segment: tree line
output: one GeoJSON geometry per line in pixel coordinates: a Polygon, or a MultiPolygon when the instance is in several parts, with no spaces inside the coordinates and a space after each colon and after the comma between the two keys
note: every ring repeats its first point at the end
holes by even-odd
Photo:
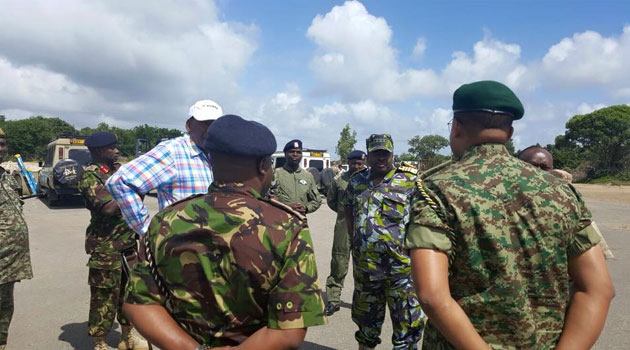
{"type": "MultiPolygon", "coordinates": [[[[597,110],[587,114],[576,115],[569,119],[565,125],[566,129],[565,133],[556,137],[555,142],[544,147],[551,152],[554,158],[554,168],[566,170],[573,174],[575,181],[587,181],[596,179],[630,181],[630,106],[624,105],[618,105],[597,110]]],[[[396,161],[415,161],[420,169],[427,169],[451,158],[439,153],[449,146],[449,140],[439,135],[418,135],[408,140],[408,151],[396,156],[396,161]]],[[[347,123],[340,133],[340,138],[336,148],[337,153],[342,161],[356,144],[356,132],[351,130],[347,123]]],[[[506,145],[511,154],[517,154],[511,139],[506,145]]]]}
{"type": "Polygon", "coordinates": [[[76,137],[81,136],[85,137],[97,131],[107,131],[115,133],[118,139],[118,147],[123,157],[130,157],[134,156],[137,139],[145,139],[152,147],[161,139],[181,136],[182,132],[176,129],[159,128],[145,124],[129,129],[125,129],[102,123],[98,124],[96,128],[87,127],[79,129],[59,118],[53,117],[33,116],[29,118],[17,120],[6,120],[5,116],[0,116],[0,127],[5,131],[10,155],[20,153],[25,161],[39,161],[45,158],[47,145],[52,141],[62,136],[76,137]]]}

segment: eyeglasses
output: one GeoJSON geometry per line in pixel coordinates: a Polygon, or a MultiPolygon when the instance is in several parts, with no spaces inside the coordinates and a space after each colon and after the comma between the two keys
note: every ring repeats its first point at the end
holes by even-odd
{"type": "Polygon", "coordinates": [[[453,120],[455,118],[451,118],[447,123],[448,130],[450,131],[452,126],[453,120]]]}

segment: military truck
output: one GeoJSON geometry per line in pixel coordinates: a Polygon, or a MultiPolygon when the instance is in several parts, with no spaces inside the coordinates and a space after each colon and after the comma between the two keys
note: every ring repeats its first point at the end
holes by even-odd
{"type": "Polygon", "coordinates": [[[38,175],[38,191],[40,196],[44,198],[49,205],[57,204],[61,200],[68,197],[78,195],[78,183],[83,171],[83,166],[89,162],[91,158],[88,148],[85,145],[85,137],[71,137],[67,136],[58,138],[48,144],[46,158],[40,165],[42,167],[38,175]]]}

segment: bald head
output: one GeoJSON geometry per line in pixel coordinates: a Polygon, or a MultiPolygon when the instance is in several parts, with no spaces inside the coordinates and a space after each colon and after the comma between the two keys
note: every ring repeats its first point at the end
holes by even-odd
{"type": "Polygon", "coordinates": [[[551,154],[545,149],[541,147],[535,146],[531,146],[523,150],[520,154],[518,158],[541,169],[545,171],[549,171],[553,170],[553,158],[551,154]]]}

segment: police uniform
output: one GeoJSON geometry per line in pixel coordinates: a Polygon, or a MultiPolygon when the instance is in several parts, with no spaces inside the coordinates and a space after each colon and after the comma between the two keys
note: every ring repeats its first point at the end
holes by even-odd
{"type": "MultiPolygon", "coordinates": [[[[242,183],[214,181],[207,194],[194,196],[176,203],[159,212],[152,220],[148,232],[141,243],[149,253],[133,268],[127,302],[134,304],[162,304],[183,329],[198,342],[211,347],[237,345],[261,328],[282,329],[301,328],[324,324],[325,320],[322,294],[317,281],[317,270],[310,233],[304,216],[279,202],[269,200],[252,188],[242,183]],[[153,260],[159,276],[153,276],[149,268],[153,260]],[[155,277],[160,278],[163,289],[157,284],[155,277]]],[[[211,152],[257,158],[269,156],[275,151],[276,143],[273,134],[263,125],[231,115],[220,117],[209,127],[204,148],[211,152]]]]}
{"type": "MultiPolygon", "coordinates": [[[[415,293],[411,277],[410,259],[403,247],[405,227],[409,220],[409,203],[415,188],[416,169],[406,167],[393,169],[387,173],[381,183],[377,184],[372,183],[370,170],[366,169],[353,175],[346,191],[347,193],[343,204],[352,210],[354,221],[354,231],[351,238],[354,280],[355,287],[352,304],[352,319],[360,329],[354,335],[361,346],[373,348],[380,343],[380,333],[385,315],[385,306],[389,307],[393,328],[392,342],[394,350],[417,349],[417,344],[421,338],[424,325],[425,317],[415,293]]],[[[393,152],[393,143],[389,135],[376,135],[369,138],[367,144],[368,151],[383,149],[393,152]]]]}
{"type": "MultiPolygon", "coordinates": [[[[14,297],[13,293],[15,282],[33,278],[30,256],[28,230],[27,225],[23,215],[22,202],[19,198],[17,190],[21,187],[4,168],[0,167],[0,349],[4,349],[7,342],[8,332],[14,309],[14,297]]],[[[5,132],[0,128],[0,141],[5,142],[5,132]]],[[[6,154],[0,154],[1,163],[6,154]]]]}
{"type": "MultiPolygon", "coordinates": [[[[428,171],[417,185],[417,192],[412,202],[412,221],[407,230],[406,247],[411,249],[420,248],[442,251],[449,256],[449,283],[452,296],[462,308],[481,337],[494,349],[554,349],[562,331],[569,297],[568,259],[589,249],[599,240],[591,224],[591,215],[577,190],[549,173],[530,166],[509,154],[503,144],[486,143],[473,146],[453,162],[428,171]]],[[[496,82],[483,81],[462,86],[454,93],[453,106],[454,111],[491,111],[498,114],[511,114],[515,120],[523,116],[523,108],[517,97],[504,85],[496,82]]],[[[423,341],[423,349],[439,350],[454,349],[429,321],[423,341]]]]}
{"type": "MultiPolygon", "coordinates": [[[[330,265],[330,274],[326,280],[327,312],[329,316],[340,309],[340,297],[345,277],[347,275],[350,256],[350,236],[348,232],[345,217],[345,209],[344,202],[346,194],[346,190],[351,176],[351,172],[346,172],[335,178],[327,194],[327,204],[331,209],[337,213],[337,216],[334,228],[334,233],[332,249],[332,257],[330,265]]],[[[347,159],[349,160],[356,159],[365,160],[365,154],[361,151],[356,150],[348,154],[347,159]]]]}
{"type": "MultiPolygon", "coordinates": [[[[286,164],[283,167],[275,169],[274,178],[274,183],[272,189],[272,195],[277,197],[278,201],[288,205],[296,203],[304,204],[307,208],[306,212],[311,213],[317,210],[321,204],[321,197],[312,174],[299,166],[295,171],[291,170],[286,164]]],[[[302,142],[299,140],[292,140],[287,143],[283,150],[298,149],[302,150],[302,142]]]]}
{"type": "MultiPolygon", "coordinates": [[[[114,200],[104,185],[115,170],[104,164],[90,162],[85,167],[78,184],[78,188],[86,203],[86,208],[90,211],[91,217],[90,222],[86,230],[85,250],[90,256],[87,265],[89,267],[88,282],[91,294],[88,327],[88,333],[91,337],[100,338],[104,337],[111,331],[115,317],[123,328],[132,326],[121,310],[127,278],[123,271],[121,252],[135,247],[135,233],[128,226],[119,212],[109,216],[101,212],[103,206],[114,200]]],[[[86,139],[85,144],[91,148],[97,148],[115,144],[117,140],[114,134],[107,132],[96,132],[86,139]]]]}

